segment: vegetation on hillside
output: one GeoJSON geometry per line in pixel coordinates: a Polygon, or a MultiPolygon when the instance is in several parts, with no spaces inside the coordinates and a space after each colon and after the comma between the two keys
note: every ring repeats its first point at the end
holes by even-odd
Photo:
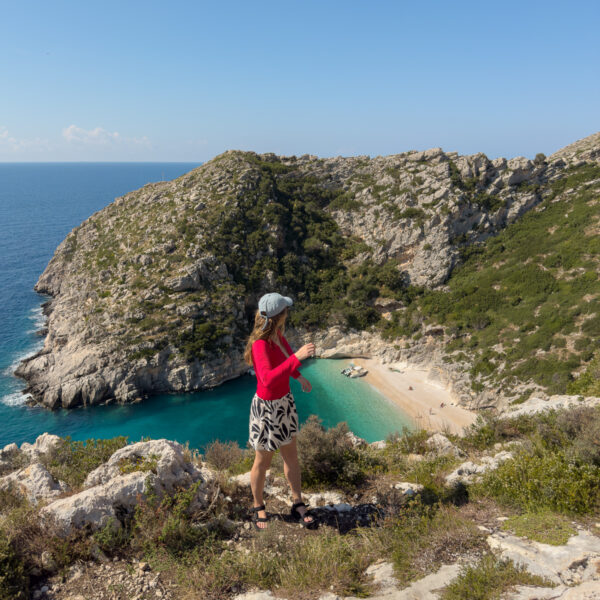
{"type": "Polygon", "coordinates": [[[404,310],[395,312],[391,321],[380,323],[383,336],[389,339],[421,335],[422,323],[442,324],[452,339],[445,347],[448,361],[460,360],[472,363],[470,372],[475,390],[498,386],[508,390],[519,381],[532,381],[544,387],[550,394],[565,393],[591,395],[598,392],[599,354],[592,362],[600,337],[600,280],[598,276],[600,249],[600,166],[585,165],[568,169],[564,178],[552,184],[541,203],[497,235],[465,250],[465,262],[455,269],[447,283],[448,290],[419,290],[411,304],[404,310]],[[583,375],[577,380],[574,374],[583,371],[583,375]]]}
{"type": "MultiPolygon", "coordinates": [[[[283,520],[271,519],[268,530],[256,533],[235,524],[247,519],[252,500],[250,489],[230,481],[229,475],[250,469],[254,451],[218,441],[208,445],[203,454],[190,453],[194,460],[204,460],[219,470],[212,504],[204,510],[191,509],[195,486],[158,500],[153,494],[140,501],[133,517],[121,528],[112,523],[92,534],[80,531],[66,540],[40,521],[37,510],[19,495],[5,490],[0,496],[0,598],[24,598],[42,577],[65,570],[76,560],[92,560],[100,552],[112,557],[145,559],[173,585],[177,598],[225,598],[254,586],[278,591],[287,598],[313,598],[325,591],[363,596],[371,589],[364,570],[380,557],[391,561],[403,587],[461,556],[470,557],[460,576],[444,590],[444,599],[473,598],[491,600],[518,583],[548,584],[492,554],[478,525],[498,527],[497,515],[510,516],[501,526],[507,532],[558,545],[574,533],[574,524],[593,524],[600,516],[600,453],[595,436],[600,429],[600,408],[580,408],[503,420],[485,414],[463,437],[447,436],[466,456],[462,459],[430,451],[425,431],[389,435],[385,448],[352,445],[345,422],[326,430],[315,416],[302,425],[298,437],[304,491],[344,490],[353,505],[378,507],[368,527],[357,524],[344,530],[322,525],[316,532],[292,528],[283,520]],[[496,445],[511,442],[514,456],[473,484],[448,487],[443,478],[463,460],[474,460],[497,451],[496,445]],[[410,498],[393,486],[398,480],[424,484],[423,492],[410,498]],[[43,551],[52,554],[54,567],[41,560],[43,551]]],[[[75,466],[74,484],[82,480],[87,472],[106,459],[108,449],[121,447],[123,438],[75,444],[67,440],[47,461],[57,470],[61,461],[75,466]]],[[[267,508],[271,514],[290,509],[269,495],[267,508]]],[[[282,461],[278,452],[271,467],[274,476],[283,477],[282,461]]]]}

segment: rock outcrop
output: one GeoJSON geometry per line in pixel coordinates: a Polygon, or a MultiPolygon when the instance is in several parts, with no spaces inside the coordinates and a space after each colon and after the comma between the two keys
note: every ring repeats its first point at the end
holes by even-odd
{"type": "Polygon", "coordinates": [[[149,493],[156,494],[159,498],[198,483],[198,488],[192,503],[195,508],[200,508],[208,502],[213,475],[209,468],[197,466],[185,458],[183,446],[177,442],[161,439],[129,445],[115,452],[108,461],[87,475],[82,492],[54,501],[42,508],[41,514],[53,521],[65,535],[73,529],[88,526],[95,530],[111,523],[117,527],[130,516],[140,498],[145,499],[149,493]]]}
{"type": "Polygon", "coordinates": [[[596,588],[600,593],[600,537],[585,531],[579,531],[577,535],[570,537],[565,545],[557,546],[541,543],[521,538],[501,532],[488,536],[487,541],[491,549],[497,550],[502,557],[510,559],[516,564],[524,567],[531,573],[545,578],[558,585],[571,586],[592,581],[596,582],[596,588]]]}
{"type": "Polygon", "coordinates": [[[36,504],[41,500],[51,499],[61,495],[69,489],[67,485],[63,482],[57,481],[47,470],[44,466],[39,463],[33,463],[30,466],[20,469],[0,478],[0,490],[11,490],[26,497],[30,503],[36,504]]]}

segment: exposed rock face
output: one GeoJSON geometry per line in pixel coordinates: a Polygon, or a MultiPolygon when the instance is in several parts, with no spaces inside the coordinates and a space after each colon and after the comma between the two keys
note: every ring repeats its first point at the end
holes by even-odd
{"type": "Polygon", "coordinates": [[[34,444],[24,443],[21,446],[20,451],[24,454],[32,461],[38,460],[42,456],[47,454],[56,448],[62,441],[59,436],[47,433],[44,433],[37,438],[34,444]]]}
{"type": "Polygon", "coordinates": [[[55,498],[64,492],[68,491],[68,487],[64,482],[56,481],[43,465],[38,463],[34,463],[29,466],[15,471],[8,475],[0,478],[0,490],[4,490],[11,489],[27,497],[28,501],[35,505],[39,500],[55,498]]]}
{"type": "Polygon", "coordinates": [[[549,410],[557,410],[582,406],[596,406],[600,404],[600,398],[594,397],[586,397],[563,395],[555,395],[545,398],[536,396],[529,398],[526,402],[510,407],[501,414],[505,418],[511,418],[523,415],[529,415],[549,410]]]}
{"type": "Polygon", "coordinates": [[[61,437],[48,433],[44,433],[38,437],[33,444],[23,443],[20,449],[17,445],[13,443],[6,446],[0,451],[0,475],[25,467],[32,463],[39,461],[41,457],[49,453],[61,443],[61,437]]]}
{"type": "Polygon", "coordinates": [[[108,461],[90,473],[84,483],[85,488],[107,483],[113,479],[120,476],[127,466],[134,467],[141,466],[153,471],[157,476],[157,482],[163,490],[172,493],[176,487],[191,485],[200,475],[196,466],[185,459],[182,446],[176,442],[163,439],[140,442],[128,445],[115,452],[108,461]]]}
{"type": "Polygon", "coordinates": [[[501,462],[508,460],[513,458],[513,454],[508,451],[502,451],[493,456],[484,456],[478,464],[471,461],[464,462],[445,478],[447,485],[454,485],[460,483],[467,484],[478,480],[481,474],[497,468],[501,462]]]}
{"type": "Polygon", "coordinates": [[[488,543],[491,548],[500,551],[502,558],[510,558],[515,564],[524,566],[531,573],[546,578],[555,583],[569,586],[591,581],[595,581],[600,592],[600,538],[585,531],[580,531],[577,535],[570,538],[565,546],[554,546],[533,541],[502,533],[495,533],[487,538],[488,543]]]}
{"type": "Polygon", "coordinates": [[[147,472],[133,472],[115,478],[102,485],[98,485],[71,496],[57,500],[42,508],[41,515],[52,517],[61,530],[66,534],[74,528],[79,528],[89,525],[95,529],[104,527],[112,518],[117,526],[124,517],[131,514],[137,502],[138,495],[144,497],[146,480],[154,479],[152,474],[147,472]]]}
{"type": "Polygon", "coordinates": [[[442,433],[436,433],[426,440],[426,444],[434,451],[438,454],[448,454],[456,456],[464,456],[464,453],[447,439],[442,433]]]}
{"type": "MultiPolygon", "coordinates": [[[[325,204],[319,209],[336,223],[341,233],[362,243],[362,250],[347,260],[347,265],[361,264],[368,259],[379,265],[393,259],[406,283],[441,288],[460,258],[461,240],[472,245],[493,236],[542,201],[544,186],[561,177],[569,165],[600,160],[600,143],[596,134],[562,150],[543,162],[522,157],[489,160],[483,153],[463,156],[436,148],[381,157],[318,158],[313,156],[291,157],[228,151],[172,182],[150,184],[119,198],[84,221],[65,238],[35,285],[35,290],[53,297],[42,306],[48,321],[44,347],[35,355],[23,360],[14,373],[28,381],[26,392],[37,402],[53,408],[110,402],[130,402],[152,393],[193,391],[213,387],[248,371],[242,355],[249,319],[259,297],[278,283],[273,271],[267,268],[262,282],[240,283],[224,262],[234,256],[252,262],[269,256],[275,259],[292,234],[277,222],[278,198],[270,199],[265,210],[273,210],[259,228],[248,232],[242,243],[215,245],[215,224],[236,215],[230,227],[247,226],[250,201],[259,191],[268,195],[270,182],[260,168],[267,162],[325,192],[341,192],[338,203],[325,204]],[[258,248],[254,235],[265,241],[258,248]]],[[[350,330],[321,332],[326,356],[352,356],[355,351],[414,362],[427,358],[429,364],[445,371],[445,364],[431,358],[424,338],[408,349],[390,350],[380,339],[350,330]]],[[[454,374],[457,399],[472,408],[500,401],[497,394],[477,398],[454,374]]],[[[288,248],[297,269],[310,261],[307,254],[329,250],[315,240],[298,249],[288,248]]],[[[373,307],[387,315],[398,307],[380,297],[373,307]]],[[[435,327],[424,337],[433,341],[441,332],[435,327]]],[[[298,342],[308,339],[309,331],[296,331],[298,342]]]]}
{"type": "Polygon", "coordinates": [[[202,507],[208,500],[210,485],[214,476],[208,468],[200,468],[185,459],[184,448],[176,442],[162,439],[136,443],[116,451],[108,461],[90,473],[84,483],[85,490],[77,494],[57,500],[44,507],[41,512],[54,520],[63,532],[67,533],[72,529],[88,525],[95,529],[105,526],[112,520],[117,527],[125,518],[131,515],[139,497],[146,498],[148,491],[152,490],[160,497],[166,493],[171,494],[179,488],[186,488],[197,482],[201,482],[193,502],[195,508],[202,507]]]}

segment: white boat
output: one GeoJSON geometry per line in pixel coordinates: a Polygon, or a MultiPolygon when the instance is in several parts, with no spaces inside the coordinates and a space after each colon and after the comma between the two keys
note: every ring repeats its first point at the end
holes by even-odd
{"type": "Polygon", "coordinates": [[[357,366],[352,363],[352,366],[344,368],[341,372],[342,374],[348,377],[353,378],[360,377],[366,375],[368,371],[361,366],[357,366]]]}
{"type": "Polygon", "coordinates": [[[248,373],[249,375],[254,376],[255,376],[255,370],[253,368],[249,368],[248,373]]]}

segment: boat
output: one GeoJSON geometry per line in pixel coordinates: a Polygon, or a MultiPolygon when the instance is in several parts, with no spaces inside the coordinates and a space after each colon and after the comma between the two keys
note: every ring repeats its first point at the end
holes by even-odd
{"type": "Polygon", "coordinates": [[[346,376],[352,378],[360,377],[366,375],[368,371],[361,366],[357,366],[352,363],[352,366],[346,367],[340,373],[346,376]]]}
{"type": "Polygon", "coordinates": [[[253,368],[249,368],[248,373],[249,375],[254,376],[255,376],[255,370],[253,368]]]}

